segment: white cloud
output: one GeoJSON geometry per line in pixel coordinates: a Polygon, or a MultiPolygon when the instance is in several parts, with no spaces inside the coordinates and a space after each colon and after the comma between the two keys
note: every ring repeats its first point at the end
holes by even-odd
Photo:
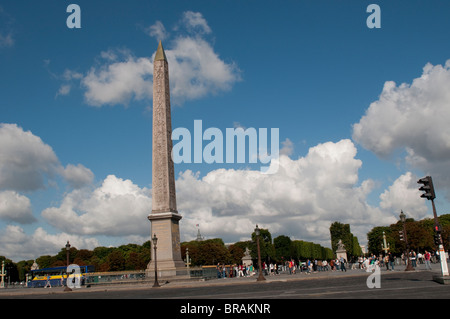
{"type": "Polygon", "coordinates": [[[14,44],[14,40],[11,33],[4,34],[0,33],[0,48],[3,47],[12,47],[14,44]]]}
{"type": "Polygon", "coordinates": [[[279,154],[288,156],[292,155],[294,148],[293,142],[288,138],[286,138],[286,140],[282,142],[281,141],[282,147],[280,150],[279,154]]]}
{"type": "Polygon", "coordinates": [[[190,171],[184,172],[177,181],[178,209],[184,217],[182,221],[186,238],[194,238],[196,234],[195,224],[199,224],[203,235],[224,238],[225,241],[233,241],[237,238],[248,238],[256,225],[267,228],[274,234],[282,234],[316,242],[329,246],[329,226],[335,221],[350,223],[353,233],[359,237],[360,242],[366,241],[366,234],[373,226],[396,222],[391,212],[370,205],[365,201],[373,186],[373,181],[367,180],[358,185],[358,172],[362,162],[356,158],[356,148],[350,140],[343,140],[336,143],[328,142],[312,147],[306,156],[293,160],[281,154],[278,173],[270,175],[262,174],[258,171],[225,169],[214,170],[202,178],[190,171]]]}
{"type": "Polygon", "coordinates": [[[228,64],[221,60],[210,44],[205,40],[199,37],[179,37],[173,42],[172,49],[165,51],[169,64],[171,84],[171,95],[175,104],[180,104],[185,100],[191,100],[203,97],[209,94],[215,94],[224,91],[230,90],[232,86],[235,82],[240,80],[240,71],[234,63],[228,64]]]}
{"type": "MultiPolygon", "coordinates": [[[[167,58],[169,62],[169,67],[171,86],[171,98],[174,105],[181,104],[185,101],[201,98],[205,96],[229,90],[235,82],[240,80],[240,72],[236,64],[224,62],[214,50],[210,42],[206,41],[202,36],[212,32],[202,14],[188,11],[184,13],[181,21],[183,28],[189,30],[189,35],[185,35],[180,28],[174,39],[164,45],[167,58]]],[[[127,106],[133,101],[148,100],[152,98],[153,57],[134,57],[129,50],[110,50],[102,53],[100,63],[92,67],[81,79],[81,85],[85,92],[85,100],[87,104],[94,106],[114,105],[119,104],[127,106]]],[[[152,36],[161,39],[169,37],[162,22],[158,21],[144,30],[152,36]]],[[[67,94],[70,90],[67,83],[60,87],[59,95],[67,94]]],[[[71,81],[80,79],[73,76],[65,76],[70,71],[65,70],[64,81],[71,81]]],[[[72,73],[79,75],[78,71],[72,73]]]]}
{"type": "Polygon", "coordinates": [[[183,22],[189,31],[196,33],[200,33],[200,34],[204,33],[208,34],[212,32],[212,31],[207,22],[204,18],[202,14],[198,12],[187,11],[183,13],[183,19],[182,17],[183,22]]]}
{"type": "MultiPolygon", "coordinates": [[[[350,223],[355,234],[364,242],[367,231],[376,225],[393,223],[395,220],[390,209],[382,209],[370,206],[365,200],[373,187],[373,183],[370,179],[358,184],[358,171],[363,163],[356,156],[356,148],[350,140],[343,140],[336,143],[331,142],[323,143],[311,148],[306,156],[294,160],[284,155],[280,156],[278,173],[271,175],[263,174],[257,170],[216,169],[201,177],[188,170],[181,174],[176,182],[178,208],[183,217],[181,221],[181,232],[182,240],[193,239],[196,235],[196,224],[200,224],[202,234],[208,237],[220,237],[227,241],[233,241],[249,237],[256,224],[268,228],[274,234],[282,234],[329,245],[329,225],[335,221],[350,223]]],[[[150,222],[146,219],[151,210],[151,190],[137,186],[133,182],[110,175],[103,181],[102,185],[94,189],[79,189],[66,194],[59,207],[51,207],[44,210],[41,215],[53,226],[64,232],[79,235],[132,236],[149,236],[150,222]]],[[[385,203],[392,202],[386,194],[383,199],[385,203]]]]}
{"type": "Polygon", "coordinates": [[[9,222],[17,222],[23,224],[28,224],[36,221],[32,213],[30,200],[25,196],[21,195],[14,191],[2,191],[0,194],[0,219],[9,222]]]}
{"type": "Polygon", "coordinates": [[[46,187],[49,180],[52,184],[57,176],[61,176],[73,187],[81,187],[92,181],[93,175],[91,171],[80,164],[76,166],[70,164],[64,169],[58,159],[52,148],[43,142],[41,138],[29,131],[25,131],[20,127],[15,124],[10,124],[0,123],[0,189],[19,191],[34,191],[46,187]]]}
{"type": "MultiPolygon", "coordinates": [[[[183,217],[180,224],[182,240],[193,240],[197,233],[196,224],[200,224],[201,233],[208,238],[221,237],[226,242],[248,239],[256,224],[271,231],[273,235],[285,234],[294,238],[313,241],[329,247],[329,228],[332,222],[337,221],[350,224],[361,244],[365,242],[367,233],[372,227],[396,222],[399,211],[403,209],[407,215],[419,219],[425,215],[426,207],[419,199],[414,183],[415,176],[410,173],[400,176],[380,197],[380,207],[370,206],[366,200],[374,186],[373,180],[358,181],[358,173],[363,162],[356,158],[357,150],[351,140],[342,140],[336,143],[328,142],[310,148],[306,156],[292,159],[285,155],[280,155],[278,173],[270,175],[264,174],[257,170],[216,169],[202,177],[188,170],[180,174],[176,182],[178,208],[183,217]]],[[[65,194],[60,205],[44,209],[41,214],[45,221],[63,233],[56,235],[50,235],[40,228],[32,235],[26,235],[20,227],[8,226],[4,237],[9,235],[4,249],[24,258],[31,258],[32,250],[27,248],[17,248],[18,244],[32,239],[44,247],[36,248],[40,255],[45,253],[54,254],[67,239],[79,242],[86,247],[93,247],[99,243],[91,236],[107,236],[142,240],[150,235],[150,223],[147,218],[151,210],[151,190],[139,187],[131,181],[108,175],[99,187],[94,188],[82,187],[65,194]]],[[[91,180],[90,172],[82,166],[67,165],[64,173],[76,177],[86,177],[85,183],[91,180]]],[[[21,216],[27,216],[27,200],[14,192],[0,195],[16,196],[23,201],[21,216]]],[[[0,209],[0,217],[6,219],[11,217],[0,209]]]]}
{"type": "Polygon", "coordinates": [[[25,131],[15,124],[10,124],[0,123],[0,219],[9,222],[14,222],[23,224],[27,224],[37,221],[32,212],[32,206],[29,198],[18,192],[33,192],[51,186],[55,186],[59,175],[73,188],[79,188],[91,183],[93,179],[93,173],[81,164],[76,165],[68,164],[65,169],[60,163],[56,155],[50,146],[44,143],[40,138],[29,131],[25,131]]]}
{"type": "Polygon", "coordinates": [[[393,213],[399,215],[402,210],[407,216],[416,220],[420,220],[426,217],[428,210],[426,205],[426,201],[419,197],[421,193],[418,189],[417,184],[418,177],[409,172],[408,172],[396,179],[392,185],[380,195],[381,202],[380,203],[380,207],[385,210],[393,213]]]}
{"type": "Polygon", "coordinates": [[[13,37],[13,32],[14,34],[12,27],[14,24],[15,19],[0,6],[0,48],[5,48],[14,46],[15,41],[13,37]]]}
{"type": "Polygon", "coordinates": [[[165,40],[168,36],[168,34],[164,26],[161,21],[156,21],[155,24],[154,24],[144,30],[150,35],[148,36],[155,37],[158,41],[162,40],[161,41],[165,40]]]}
{"type": "Polygon", "coordinates": [[[68,164],[61,174],[64,178],[72,187],[76,189],[92,183],[94,176],[91,170],[87,168],[80,164],[76,166],[72,164],[68,164]]]}
{"type": "Polygon", "coordinates": [[[94,238],[86,238],[66,233],[50,234],[43,229],[39,227],[31,234],[27,234],[20,226],[8,225],[5,229],[0,232],[0,242],[2,243],[0,249],[0,255],[6,256],[16,262],[23,260],[35,259],[38,257],[45,255],[55,255],[63,248],[69,239],[71,246],[81,249],[93,249],[99,246],[99,242],[94,238]]]}
{"type": "Polygon", "coordinates": [[[146,220],[148,215],[151,211],[151,196],[149,190],[140,188],[129,180],[125,180],[118,178],[113,175],[109,175],[103,182],[101,186],[93,190],[84,188],[72,191],[65,196],[60,206],[47,208],[42,212],[42,216],[46,219],[48,223],[61,230],[72,234],[85,235],[99,235],[116,236],[139,235],[148,234],[150,229],[150,222],[146,220]]]}
{"type": "MultiPolygon", "coordinates": [[[[353,127],[353,136],[354,140],[381,157],[390,157],[398,151],[406,151],[407,155],[404,159],[412,166],[437,177],[435,183],[450,190],[450,174],[446,168],[450,163],[450,106],[450,59],[443,65],[436,65],[426,64],[420,77],[413,80],[411,84],[404,83],[398,86],[392,81],[386,81],[379,99],[371,104],[366,113],[353,127]]],[[[447,194],[450,199],[450,191],[447,194]]]]}
{"type": "Polygon", "coordinates": [[[8,124],[0,123],[0,189],[7,189],[21,191],[30,191],[39,189],[44,187],[46,178],[52,178],[60,165],[58,159],[50,146],[46,144],[37,136],[28,131],[26,132],[15,124],[8,124]]]}
{"type": "Polygon", "coordinates": [[[121,104],[127,105],[132,99],[139,100],[152,97],[152,83],[149,78],[153,71],[153,65],[149,58],[138,58],[134,57],[130,54],[126,54],[123,61],[117,62],[115,61],[109,64],[110,58],[107,63],[98,67],[93,67],[81,81],[82,86],[86,89],[85,98],[87,103],[94,106],[121,104]]]}
{"type": "Polygon", "coordinates": [[[55,97],[55,98],[59,96],[64,96],[69,94],[71,90],[71,85],[69,84],[63,84],[58,91],[55,97]]]}

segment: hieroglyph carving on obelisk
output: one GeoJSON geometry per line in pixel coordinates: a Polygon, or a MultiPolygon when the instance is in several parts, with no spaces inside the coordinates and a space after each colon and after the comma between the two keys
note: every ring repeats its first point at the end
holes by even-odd
{"type": "Polygon", "coordinates": [[[170,95],[168,63],[161,43],[160,41],[155,57],[154,64],[153,87],[153,124],[152,171],[152,213],[171,212],[177,213],[175,188],[174,169],[174,164],[171,156],[172,146],[172,139],[170,95]]]}
{"type": "MultiPolygon", "coordinates": [[[[161,276],[166,276],[185,275],[186,272],[185,265],[181,258],[180,240],[179,221],[182,217],[177,213],[175,186],[174,165],[171,154],[172,150],[172,139],[170,95],[168,62],[161,42],[160,41],[154,60],[153,87],[153,127],[152,162],[152,210],[148,217],[151,222],[151,238],[154,234],[158,238],[157,247],[157,269],[161,276]]],[[[149,276],[153,276],[154,264],[153,257],[147,268],[149,276]]]]}

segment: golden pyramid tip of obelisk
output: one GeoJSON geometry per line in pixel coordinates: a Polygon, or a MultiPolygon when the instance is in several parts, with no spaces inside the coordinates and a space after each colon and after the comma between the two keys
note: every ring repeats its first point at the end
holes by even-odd
{"type": "Polygon", "coordinates": [[[162,44],[162,42],[160,41],[157,49],[154,61],[158,61],[160,60],[167,61],[166,57],[162,44]]]}

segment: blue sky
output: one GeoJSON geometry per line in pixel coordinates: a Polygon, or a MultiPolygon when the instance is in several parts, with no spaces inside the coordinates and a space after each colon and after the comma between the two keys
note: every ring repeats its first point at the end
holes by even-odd
{"type": "Polygon", "coordinates": [[[193,129],[194,120],[202,120],[203,128],[279,128],[281,153],[279,173],[269,177],[260,174],[256,165],[246,164],[176,164],[178,209],[183,216],[181,223],[182,241],[196,237],[196,223],[206,238],[222,237],[227,243],[249,238],[255,223],[269,229],[275,236],[281,234],[329,245],[329,225],[335,220],[348,223],[363,244],[366,232],[375,226],[394,223],[401,209],[408,215],[417,219],[431,216],[430,204],[419,198],[416,179],[431,173],[438,191],[437,205],[440,214],[448,208],[450,176],[446,168],[450,161],[448,94],[450,47],[448,40],[450,4],[445,1],[258,1],[156,1],[7,1],[0,2],[0,175],[0,219],[1,255],[18,260],[57,253],[69,238],[78,249],[134,242],[141,243],[149,238],[150,224],[146,218],[151,209],[152,58],[159,40],[163,41],[171,71],[172,126],[193,129]],[[73,2],[81,7],[81,29],[68,29],[66,7],[73,2]],[[373,2],[381,8],[381,29],[367,28],[367,8],[373,2]]]}

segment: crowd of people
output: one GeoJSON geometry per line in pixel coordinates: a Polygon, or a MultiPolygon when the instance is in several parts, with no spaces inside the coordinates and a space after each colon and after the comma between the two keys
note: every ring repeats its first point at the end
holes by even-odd
{"type": "MultiPolygon", "coordinates": [[[[433,252],[426,251],[422,254],[411,251],[408,257],[404,254],[398,257],[390,253],[386,254],[385,257],[372,255],[368,257],[360,257],[356,260],[350,263],[342,257],[328,261],[326,260],[308,259],[304,262],[300,261],[290,260],[280,263],[269,263],[263,262],[262,265],[263,272],[265,276],[274,276],[282,273],[292,275],[298,273],[310,274],[315,272],[332,271],[340,271],[345,272],[349,269],[358,269],[366,271],[371,271],[376,266],[381,268],[385,267],[389,271],[395,270],[395,266],[406,265],[409,257],[414,268],[419,264],[425,264],[426,269],[431,270],[431,264],[439,261],[439,257],[433,252]]],[[[216,268],[217,270],[217,278],[244,277],[253,276],[257,274],[257,270],[252,264],[248,265],[243,264],[237,265],[226,265],[218,263],[216,268]]]]}
{"type": "MultiPolygon", "coordinates": [[[[304,262],[292,260],[286,261],[282,263],[269,263],[263,262],[262,267],[264,275],[267,276],[278,275],[282,273],[294,274],[299,273],[304,273],[308,274],[319,271],[347,271],[346,267],[347,261],[342,258],[329,261],[325,260],[311,260],[309,259],[304,262]]],[[[217,272],[217,278],[243,277],[252,276],[257,274],[257,270],[252,264],[248,265],[241,264],[239,265],[226,265],[218,263],[216,268],[217,272]]]]}

